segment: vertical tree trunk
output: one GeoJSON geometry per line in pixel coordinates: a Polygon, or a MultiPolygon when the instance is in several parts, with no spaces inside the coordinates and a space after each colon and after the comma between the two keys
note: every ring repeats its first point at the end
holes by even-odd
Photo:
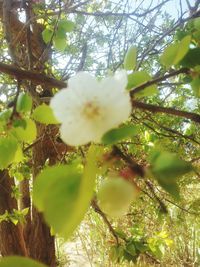
{"type": "MultiPolygon", "coordinates": [[[[26,224],[23,229],[21,225],[14,226],[13,223],[3,222],[0,227],[0,252],[3,256],[5,255],[14,254],[27,255],[37,260],[42,262],[51,267],[55,267],[56,265],[55,247],[54,238],[50,233],[50,229],[44,221],[42,214],[37,211],[35,207],[31,207],[26,224]]],[[[24,23],[19,20],[17,9],[14,4],[15,1],[9,0],[3,0],[3,6],[0,2],[0,18],[4,26],[4,35],[9,47],[9,52],[14,63],[17,63],[19,67],[31,70],[34,64],[34,71],[41,73],[44,71],[45,62],[48,60],[49,54],[45,49],[46,47],[43,42],[41,34],[43,25],[38,24],[34,19],[31,24],[31,28],[24,27],[24,23]],[[16,36],[18,36],[17,42],[16,40],[16,36]],[[42,60],[41,55],[43,55],[42,60]]],[[[11,191],[12,181],[7,177],[2,179],[3,184],[0,189],[0,214],[3,214],[7,210],[12,212],[13,208],[17,208],[16,200],[11,198],[11,191]]],[[[48,146],[45,143],[45,138],[33,147],[33,180],[44,165],[49,156],[48,146]]],[[[21,185],[22,198],[21,201],[21,208],[25,208],[31,206],[28,181],[23,181],[21,185]]],[[[26,19],[30,19],[30,16],[34,16],[30,1],[24,1],[24,8],[26,13],[29,17],[26,19]]],[[[38,96],[34,85],[29,84],[29,92],[31,92],[32,96],[37,98],[38,96]]],[[[42,137],[45,130],[43,126],[38,126],[38,137],[42,137]]],[[[51,156],[51,162],[55,162],[51,156]]],[[[20,6],[17,8],[21,7],[21,2],[19,1],[20,6]]],[[[43,91],[48,90],[46,87],[43,91]]]]}
{"type": "MultiPolygon", "coordinates": [[[[2,256],[15,255],[20,255],[27,256],[27,252],[25,243],[23,235],[23,229],[21,224],[19,224],[15,225],[11,222],[4,221],[0,223],[0,252],[2,256]]],[[[12,189],[13,184],[14,186],[14,182],[12,178],[8,176],[8,172],[9,171],[5,170],[4,171],[0,171],[0,213],[1,215],[5,213],[7,211],[12,213],[13,209],[17,209],[17,203],[15,199],[11,197],[12,189]]]]}
{"type": "MultiPolygon", "coordinates": [[[[35,259],[40,261],[46,264],[51,267],[56,267],[55,244],[54,236],[52,236],[50,232],[50,228],[48,227],[44,221],[43,215],[37,211],[37,209],[33,206],[32,210],[32,214],[31,233],[29,241],[30,256],[35,259]]],[[[48,158],[48,154],[44,151],[48,151],[48,147],[45,147],[44,143],[45,141],[45,136],[41,141],[34,146],[33,151],[33,181],[37,175],[40,171],[48,158]]],[[[44,136],[45,131],[45,126],[38,126],[38,137],[44,136]]]]}
{"type": "MultiPolygon", "coordinates": [[[[19,190],[21,195],[19,202],[19,209],[22,210],[28,208],[29,208],[28,214],[25,217],[25,222],[23,226],[23,232],[25,243],[29,238],[29,237],[31,229],[30,230],[31,224],[31,201],[30,196],[29,179],[27,179],[25,178],[24,180],[20,182],[19,186],[19,190]]],[[[28,244],[26,244],[28,256],[30,254],[28,244]]]]}

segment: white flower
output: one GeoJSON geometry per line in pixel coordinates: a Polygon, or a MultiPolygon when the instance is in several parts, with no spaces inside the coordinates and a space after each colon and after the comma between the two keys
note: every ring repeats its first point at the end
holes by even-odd
{"type": "Polygon", "coordinates": [[[70,145],[77,146],[86,144],[91,141],[96,142],[100,142],[102,136],[109,130],[116,127],[128,118],[131,112],[131,103],[129,94],[125,89],[127,82],[127,76],[125,71],[120,71],[112,77],[108,77],[103,80],[99,81],[87,73],[81,72],[68,80],[68,88],[62,90],[55,95],[52,99],[50,105],[52,108],[56,117],[61,123],[61,137],[64,142],[70,145]]]}

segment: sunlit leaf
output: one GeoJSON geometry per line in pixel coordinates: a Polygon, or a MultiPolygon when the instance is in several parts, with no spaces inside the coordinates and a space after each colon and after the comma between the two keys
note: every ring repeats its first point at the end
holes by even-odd
{"type": "Polygon", "coordinates": [[[8,257],[5,257],[1,258],[0,263],[0,267],[44,267],[47,265],[44,265],[31,259],[19,256],[12,256],[8,257]]]}
{"type": "Polygon", "coordinates": [[[11,137],[0,137],[0,169],[3,169],[9,166],[13,161],[15,157],[16,152],[18,147],[17,140],[11,137]]]}
{"type": "Polygon", "coordinates": [[[29,112],[31,110],[32,106],[32,99],[30,95],[26,93],[21,93],[18,98],[17,101],[17,103],[16,108],[18,112],[29,112]]]}
{"type": "Polygon", "coordinates": [[[60,51],[64,51],[67,46],[67,43],[66,38],[59,38],[59,36],[56,36],[53,41],[54,46],[56,50],[60,51]]]}
{"type": "Polygon", "coordinates": [[[30,119],[25,119],[26,124],[25,128],[23,127],[17,127],[13,128],[13,134],[21,141],[29,143],[33,142],[36,138],[37,134],[37,129],[34,121],[30,119]]]}
{"type": "Polygon", "coordinates": [[[137,48],[133,46],[129,48],[126,54],[124,61],[124,68],[127,70],[134,70],[135,66],[136,66],[137,54],[137,48]]]}
{"type": "Polygon", "coordinates": [[[196,97],[200,97],[200,78],[198,78],[194,79],[191,83],[191,86],[193,90],[194,94],[196,97]]]}
{"type": "Polygon", "coordinates": [[[75,25],[72,21],[64,19],[63,19],[59,21],[58,24],[58,28],[61,28],[65,30],[65,32],[70,32],[74,30],[75,25]]]}
{"type": "Polygon", "coordinates": [[[33,190],[33,201],[40,211],[44,212],[44,216],[49,225],[52,227],[55,232],[66,238],[68,238],[72,233],[81,221],[90,204],[94,188],[97,169],[96,164],[96,157],[98,154],[97,149],[92,147],[89,151],[86,159],[87,161],[83,174],[81,173],[75,165],[63,165],[46,168],[36,179],[33,190]]]}
{"type": "Polygon", "coordinates": [[[46,44],[50,42],[52,38],[53,34],[53,31],[47,28],[42,32],[42,37],[44,41],[46,44]]]}
{"type": "MultiPolygon", "coordinates": [[[[135,87],[139,86],[144,83],[153,79],[151,77],[146,71],[137,71],[133,73],[128,75],[128,82],[127,89],[134,89],[135,87]]],[[[157,93],[157,87],[156,85],[152,85],[147,87],[141,91],[135,94],[136,97],[139,97],[150,96],[157,93]]]]}
{"type": "Polygon", "coordinates": [[[33,119],[34,119],[39,122],[45,124],[57,124],[59,123],[56,119],[50,106],[46,105],[47,104],[43,104],[39,106],[34,110],[32,115],[33,119]]]}
{"type": "Polygon", "coordinates": [[[102,142],[107,145],[114,144],[126,138],[130,138],[137,134],[138,132],[138,128],[136,126],[130,125],[126,125],[116,129],[113,129],[104,134],[102,138],[102,142]]]}
{"type": "Polygon", "coordinates": [[[166,66],[167,68],[173,65],[175,65],[181,61],[187,53],[189,49],[189,45],[191,40],[191,36],[187,35],[189,36],[184,37],[179,43],[176,43],[172,44],[165,49],[160,59],[162,64],[166,66]]]}

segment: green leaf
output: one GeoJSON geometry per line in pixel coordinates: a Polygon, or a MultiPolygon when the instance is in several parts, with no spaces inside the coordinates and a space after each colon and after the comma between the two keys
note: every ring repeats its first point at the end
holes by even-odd
{"type": "Polygon", "coordinates": [[[8,122],[9,119],[12,113],[12,110],[10,109],[6,109],[8,110],[5,110],[1,112],[0,113],[0,122],[6,122],[4,123],[8,122]]]}
{"type": "MultiPolygon", "coordinates": [[[[138,86],[139,86],[144,83],[153,79],[151,77],[146,71],[137,71],[133,73],[128,75],[128,84],[127,89],[133,89],[138,86]]],[[[146,96],[150,96],[158,92],[157,90],[157,86],[156,85],[152,85],[148,87],[147,87],[143,90],[142,91],[137,93],[135,96],[142,97],[146,96]]]]}
{"type": "Polygon", "coordinates": [[[200,78],[198,78],[194,79],[191,83],[191,86],[193,90],[194,94],[196,97],[200,97],[200,78]]]}
{"type": "Polygon", "coordinates": [[[184,66],[182,67],[186,67],[190,68],[194,67],[198,65],[200,65],[200,49],[199,47],[197,48],[190,49],[183,59],[181,60],[180,65],[184,66]]]}
{"type": "Polygon", "coordinates": [[[15,137],[17,137],[18,140],[29,143],[33,142],[36,138],[37,134],[37,129],[34,121],[30,119],[25,119],[26,124],[25,128],[21,127],[17,127],[13,128],[12,132],[15,137]]]}
{"type": "Polygon", "coordinates": [[[163,189],[167,192],[175,198],[173,199],[179,200],[180,198],[180,192],[178,184],[175,182],[173,182],[169,184],[170,183],[165,183],[165,182],[159,179],[158,178],[158,182],[163,189]]]}
{"type": "Polygon", "coordinates": [[[5,257],[1,258],[0,263],[0,267],[44,267],[47,265],[44,265],[31,259],[19,256],[12,256],[8,257],[5,257]]]}
{"type": "Polygon", "coordinates": [[[27,112],[31,111],[32,105],[32,99],[30,95],[26,93],[21,93],[18,98],[17,101],[16,110],[19,112],[27,112]]]}
{"type": "Polygon", "coordinates": [[[187,36],[186,36],[178,43],[173,44],[167,47],[164,51],[160,59],[162,64],[168,68],[173,65],[175,65],[179,63],[182,60],[189,50],[190,40],[191,42],[191,36],[189,35],[187,36]]]}
{"type": "Polygon", "coordinates": [[[113,129],[105,133],[102,138],[102,142],[107,145],[109,145],[114,144],[126,138],[129,138],[135,136],[138,132],[138,128],[136,126],[130,125],[126,125],[116,129],[113,129]]]}
{"type": "Polygon", "coordinates": [[[129,48],[125,56],[124,63],[124,68],[127,70],[134,70],[134,69],[136,65],[137,55],[137,48],[133,46],[129,48]]]}
{"type": "Polygon", "coordinates": [[[200,17],[196,18],[193,20],[194,26],[197,30],[200,30],[200,18],[198,18],[200,17]]]}
{"type": "Polygon", "coordinates": [[[192,170],[192,165],[189,163],[179,158],[176,154],[168,152],[164,151],[166,152],[160,152],[152,163],[152,170],[153,174],[161,181],[165,181],[163,182],[171,184],[169,183],[176,181],[176,179],[192,170]]]}
{"type": "Polygon", "coordinates": [[[90,204],[93,194],[95,183],[96,171],[97,173],[96,159],[98,152],[96,148],[91,147],[88,153],[87,160],[83,175],[82,175],[76,166],[72,165],[63,165],[46,168],[35,180],[33,190],[33,201],[40,211],[44,211],[44,216],[46,220],[52,227],[54,231],[65,238],[69,237],[81,221],[90,204]]]}
{"type": "Polygon", "coordinates": [[[181,176],[191,171],[193,166],[189,163],[179,158],[176,154],[164,151],[164,152],[155,151],[155,153],[152,153],[151,158],[151,169],[152,173],[162,187],[175,198],[179,200],[179,187],[177,183],[177,179],[181,176]]]}
{"type": "Polygon", "coordinates": [[[63,28],[59,27],[58,28],[56,32],[56,36],[55,34],[54,40],[57,39],[66,39],[66,32],[63,28]]]}
{"type": "Polygon", "coordinates": [[[66,38],[60,38],[57,36],[56,36],[53,41],[54,46],[56,50],[60,51],[64,51],[67,46],[66,38]]]}
{"type": "Polygon", "coordinates": [[[42,32],[42,37],[44,41],[46,44],[50,42],[52,38],[53,34],[53,31],[47,28],[42,32]]]}
{"type": "Polygon", "coordinates": [[[6,129],[4,129],[6,125],[9,121],[9,119],[12,113],[11,109],[7,109],[9,110],[5,110],[1,112],[0,113],[0,132],[4,131],[6,129]]]}
{"type": "Polygon", "coordinates": [[[64,19],[63,19],[59,21],[58,24],[58,28],[61,28],[65,30],[65,32],[70,32],[74,30],[75,25],[72,21],[64,19]]]}
{"type": "Polygon", "coordinates": [[[16,152],[18,147],[17,140],[11,137],[0,137],[0,169],[4,169],[8,167],[13,161],[15,157],[16,152]]]}
{"type": "Polygon", "coordinates": [[[130,241],[130,242],[126,244],[126,251],[132,256],[136,256],[137,255],[136,250],[134,243],[134,241],[130,241]]]}
{"type": "Polygon", "coordinates": [[[16,152],[14,157],[13,162],[16,163],[22,162],[24,158],[22,149],[20,145],[18,145],[16,152]]]}
{"type": "Polygon", "coordinates": [[[43,104],[39,106],[34,110],[32,115],[33,119],[34,119],[39,122],[45,124],[59,124],[59,123],[56,119],[50,106],[46,105],[47,104],[43,104]]]}

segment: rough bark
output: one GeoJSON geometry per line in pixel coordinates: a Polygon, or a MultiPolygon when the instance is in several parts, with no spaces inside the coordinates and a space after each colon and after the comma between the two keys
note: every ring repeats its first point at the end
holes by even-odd
{"type": "MultiPolygon", "coordinates": [[[[0,225],[0,251],[3,256],[12,254],[19,255],[29,256],[44,263],[49,266],[53,267],[56,266],[56,262],[54,238],[50,233],[50,228],[45,223],[42,215],[33,207],[32,207],[28,216],[26,224],[23,228],[20,224],[15,225],[9,222],[2,222],[0,225]]],[[[47,53],[39,60],[43,54],[45,47],[41,37],[42,28],[40,29],[41,25],[39,25],[34,21],[30,22],[33,30],[30,29],[30,25],[22,23],[18,18],[17,10],[14,4],[21,4],[22,1],[3,0],[3,5],[1,0],[0,3],[0,19],[3,23],[4,27],[4,33],[12,60],[15,65],[26,70],[33,71],[33,69],[39,73],[43,73],[45,64],[44,63],[50,55],[47,53]]],[[[7,170],[2,175],[0,193],[0,214],[3,214],[7,209],[10,213],[14,208],[17,209],[17,202],[11,196],[13,182],[7,175],[7,170]]],[[[45,146],[43,146],[44,140],[43,140],[33,147],[33,179],[34,179],[43,166],[48,157],[48,155],[44,152],[45,146]]],[[[30,206],[30,198],[28,181],[24,181],[21,185],[22,198],[21,201],[21,208],[25,208],[30,206]]],[[[28,8],[29,17],[32,13],[30,2],[25,2],[25,12],[28,8]]],[[[43,135],[44,128],[38,127],[38,137],[43,135]]],[[[35,88],[34,84],[29,83],[29,89],[34,90],[35,88]]],[[[33,92],[37,95],[36,91],[33,92]]]]}
{"type": "MultiPolygon", "coordinates": [[[[27,252],[26,247],[24,240],[23,233],[23,229],[21,224],[14,225],[12,222],[8,222],[4,221],[0,223],[0,251],[2,256],[14,255],[18,255],[27,256],[27,252]]],[[[12,189],[13,184],[14,186],[14,181],[9,175],[7,170],[3,171],[0,171],[0,213],[1,215],[5,213],[7,211],[12,213],[13,209],[17,209],[17,203],[15,199],[11,197],[12,189]]]]}
{"type": "MultiPolygon", "coordinates": [[[[29,181],[30,180],[25,178],[24,180],[20,182],[19,187],[19,188],[21,195],[19,203],[19,209],[22,210],[28,208],[29,208],[28,214],[25,217],[25,222],[23,226],[23,234],[25,242],[28,240],[30,234],[31,228],[30,230],[31,224],[31,203],[30,194],[29,181]]],[[[31,253],[29,253],[29,249],[27,245],[27,244],[26,244],[28,255],[31,253]]]]}
{"type": "MultiPolygon", "coordinates": [[[[56,267],[55,247],[54,236],[52,236],[50,232],[50,228],[48,227],[44,221],[43,215],[33,206],[32,211],[31,234],[30,232],[29,245],[28,245],[30,252],[30,256],[35,259],[40,261],[52,267],[56,267]]],[[[48,151],[48,147],[45,148],[44,144],[45,138],[44,134],[45,132],[45,126],[38,125],[38,137],[44,136],[39,143],[36,144],[33,148],[33,181],[37,175],[43,167],[45,163],[48,158],[48,154],[44,151],[48,151]]]]}

